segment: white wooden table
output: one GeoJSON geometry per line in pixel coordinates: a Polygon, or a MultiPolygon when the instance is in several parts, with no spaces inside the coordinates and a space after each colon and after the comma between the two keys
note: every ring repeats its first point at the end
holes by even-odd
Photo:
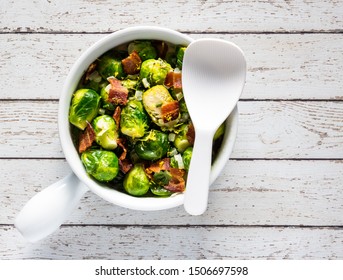
{"type": "Polygon", "coordinates": [[[343,7],[343,0],[307,1],[294,0],[284,1],[228,1],[224,0],[198,1],[138,1],[44,0],[28,1],[0,0],[0,183],[0,259],[260,259],[343,259],[343,7]],[[88,192],[70,218],[57,232],[40,242],[33,244],[27,243],[13,226],[15,217],[24,205],[33,195],[70,172],[59,143],[57,124],[58,99],[65,77],[77,57],[89,46],[109,33],[130,26],[143,24],[164,26],[189,34],[192,38],[212,37],[228,39],[239,45],[245,52],[248,64],[247,84],[239,104],[239,131],[234,151],[223,172],[211,188],[208,211],[200,217],[193,217],[186,214],[183,207],[157,212],[137,212],[114,206],[88,192]]]}

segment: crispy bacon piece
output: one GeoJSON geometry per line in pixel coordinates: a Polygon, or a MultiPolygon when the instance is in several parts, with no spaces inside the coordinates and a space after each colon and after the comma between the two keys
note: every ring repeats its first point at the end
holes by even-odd
{"type": "Polygon", "coordinates": [[[170,160],[169,158],[165,158],[153,163],[148,167],[146,169],[146,173],[151,175],[153,173],[157,173],[164,170],[170,170],[170,160]]]}
{"type": "Polygon", "coordinates": [[[84,132],[80,134],[79,143],[79,153],[83,153],[85,151],[90,147],[91,147],[95,139],[95,133],[93,128],[89,122],[87,122],[87,126],[84,132]]]}
{"type": "Polygon", "coordinates": [[[185,181],[184,177],[185,175],[185,171],[181,169],[174,168],[170,168],[170,170],[169,170],[172,176],[172,177],[167,186],[164,186],[164,188],[172,192],[183,192],[185,189],[185,181]]]}
{"type": "Polygon", "coordinates": [[[119,166],[121,171],[125,174],[129,172],[133,166],[133,165],[129,159],[125,159],[123,160],[119,160],[119,166]]]}
{"type": "Polygon", "coordinates": [[[193,124],[190,124],[188,128],[188,130],[186,134],[187,139],[191,145],[194,145],[195,136],[195,132],[193,124]]]}
{"type": "Polygon", "coordinates": [[[175,89],[182,89],[182,79],[181,72],[176,73],[171,71],[170,73],[169,71],[166,77],[165,82],[164,81],[165,86],[169,87],[173,87],[175,89]]]}
{"type": "Polygon", "coordinates": [[[121,147],[123,151],[119,158],[120,160],[124,160],[126,158],[127,154],[126,142],[124,138],[118,138],[117,141],[118,146],[120,146],[121,147]]]}
{"type": "Polygon", "coordinates": [[[171,168],[170,165],[170,160],[169,158],[165,158],[153,163],[145,169],[145,170],[147,174],[150,179],[152,178],[154,173],[157,173],[163,171],[169,171],[172,177],[169,182],[168,185],[164,186],[164,188],[172,192],[183,192],[185,189],[185,171],[181,169],[175,168],[171,168]]]}
{"type": "Polygon", "coordinates": [[[108,78],[109,83],[110,81],[111,87],[109,91],[108,101],[115,105],[126,105],[128,101],[128,89],[121,84],[120,80],[117,79],[113,77],[108,78]]]}
{"type": "Polygon", "coordinates": [[[84,79],[87,82],[88,81],[91,74],[95,71],[97,64],[93,62],[94,63],[91,63],[87,70],[85,74],[84,79]]]}
{"type": "Polygon", "coordinates": [[[113,117],[114,120],[116,124],[117,128],[117,130],[119,130],[120,124],[121,109],[120,106],[117,106],[114,112],[113,117]]]}
{"type": "Polygon", "coordinates": [[[161,107],[161,111],[162,119],[164,123],[167,123],[178,118],[179,116],[179,102],[175,100],[164,104],[161,107]]]}
{"type": "Polygon", "coordinates": [[[133,166],[132,162],[128,159],[126,158],[127,154],[127,151],[126,142],[124,138],[118,138],[117,141],[118,146],[120,146],[121,147],[123,151],[119,158],[119,166],[121,171],[125,174],[130,170],[133,166]]]}
{"type": "Polygon", "coordinates": [[[136,51],[133,51],[129,56],[121,61],[123,66],[124,72],[127,74],[131,75],[139,73],[142,61],[140,57],[136,51]]]}

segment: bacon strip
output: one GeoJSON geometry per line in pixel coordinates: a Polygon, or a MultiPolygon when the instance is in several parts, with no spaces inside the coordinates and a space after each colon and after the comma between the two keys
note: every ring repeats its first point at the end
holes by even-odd
{"type": "Polygon", "coordinates": [[[164,81],[165,86],[174,88],[175,89],[182,89],[182,79],[181,72],[176,73],[171,71],[170,73],[169,71],[166,77],[165,82],[164,81]]]}
{"type": "Polygon", "coordinates": [[[123,151],[119,158],[119,166],[121,171],[125,174],[130,170],[133,166],[132,162],[128,159],[126,158],[127,156],[127,151],[126,142],[124,138],[118,138],[117,141],[118,146],[120,146],[121,147],[123,151]]]}
{"type": "Polygon", "coordinates": [[[121,171],[125,174],[129,172],[133,166],[133,165],[130,160],[126,159],[122,160],[119,160],[119,166],[121,171]]]}
{"type": "Polygon", "coordinates": [[[111,87],[109,91],[108,102],[110,102],[115,105],[126,105],[128,101],[128,89],[121,84],[120,80],[117,79],[113,77],[109,77],[108,79],[109,83],[110,81],[111,87]]]}
{"type": "Polygon", "coordinates": [[[188,130],[186,134],[187,139],[190,144],[193,145],[194,145],[195,135],[194,125],[191,123],[188,128],[188,130]]]}
{"type": "Polygon", "coordinates": [[[118,146],[120,146],[121,147],[123,151],[119,158],[120,160],[124,160],[126,158],[127,154],[126,142],[124,138],[118,138],[117,141],[118,146]]]}
{"type": "Polygon", "coordinates": [[[114,120],[116,124],[117,130],[119,131],[120,124],[121,110],[120,106],[117,106],[114,112],[113,117],[114,120]]]}
{"type": "Polygon", "coordinates": [[[185,189],[185,181],[184,177],[185,175],[185,171],[181,169],[174,168],[170,168],[170,172],[172,176],[172,177],[167,186],[164,186],[164,188],[172,192],[183,192],[185,189]]]}
{"type": "Polygon", "coordinates": [[[146,173],[148,174],[157,173],[164,170],[170,170],[170,160],[169,158],[165,158],[153,163],[148,167],[146,169],[146,173]]]}
{"type": "Polygon", "coordinates": [[[85,130],[81,135],[80,133],[79,144],[79,153],[83,153],[85,151],[90,147],[91,147],[95,139],[95,133],[93,128],[89,122],[87,122],[87,126],[85,130]]]}
{"type": "Polygon", "coordinates": [[[91,74],[95,71],[97,64],[93,62],[88,68],[85,74],[85,79],[86,83],[88,81],[91,74]]]}
{"type": "Polygon", "coordinates": [[[162,119],[164,123],[167,123],[178,118],[179,116],[179,102],[175,100],[164,104],[161,107],[161,111],[162,119]]]}
{"type": "Polygon", "coordinates": [[[142,61],[140,57],[136,51],[133,51],[129,56],[121,61],[123,66],[124,72],[127,74],[131,75],[139,73],[142,61]]]}
{"type": "Polygon", "coordinates": [[[163,171],[169,171],[172,177],[169,182],[168,185],[164,186],[164,188],[172,192],[183,192],[185,189],[185,174],[186,174],[184,170],[176,168],[171,168],[170,165],[170,160],[169,158],[165,158],[153,163],[148,167],[145,170],[147,174],[150,179],[152,178],[154,173],[157,173],[163,171]]]}

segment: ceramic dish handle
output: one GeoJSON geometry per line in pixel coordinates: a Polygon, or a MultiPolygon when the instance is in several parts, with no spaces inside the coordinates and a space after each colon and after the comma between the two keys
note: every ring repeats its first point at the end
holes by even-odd
{"type": "Polygon", "coordinates": [[[15,226],[23,236],[26,239],[31,242],[35,242],[47,236],[55,231],[66,220],[73,210],[78,204],[83,195],[88,191],[88,187],[81,182],[73,172],[67,176],[53,184],[49,186],[29,200],[18,215],[15,222],[15,226]]]}

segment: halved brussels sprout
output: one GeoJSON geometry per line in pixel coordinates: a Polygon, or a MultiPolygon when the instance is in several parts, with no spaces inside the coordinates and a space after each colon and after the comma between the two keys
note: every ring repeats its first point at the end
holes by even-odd
{"type": "Polygon", "coordinates": [[[94,177],[97,180],[103,182],[108,182],[114,179],[117,175],[119,171],[119,164],[118,159],[115,153],[110,151],[98,150],[89,150],[82,153],[81,158],[82,162],[85,167],[87,173],[94,177]]]}
{"type": "Polygon", "coordinates": [[[156,184],[152,184],[152,186],[150,188],[151,191],[154,195],[164,197],[171,196],[169,195],[173,194],[172,192],[166,189],[162,186],[160,186],[156,184]]]}
{"type": "Polygon", "coordinates": [[[150,182],[145,172],[143,164],[138,163],[140,164],[135,164],[133,168],[126,174],[123,184],[125,191],[131,195],[136,196],[141,196],[145,194],[149,191],[150,186],[150,182]]]}
{"type": "Polygon", "coordinates": [[[174,145],[180,153],[184,152],[186,148],[190,147],[192,145],[189,141],[188,137],[187,136],[188,130],[190,125],[188,124],[184,124],[180,126],[178,134],[175,136],[174,145]]]}
{"type": "Polygon", "coordinates": [[[151,42],[152,41],[132,41],[128,46],[128,51],[130,54],[134,51],[136,51],[143,62],[144,61],[150,59],[155,59],[157,56],[157,52],[155,48],[153,46],[151,42]]]}
{"type": "Polygon", "coordinates": [[[161,159],[164,155],[165,156],[169,148],[169,146],[168,135],[164,133],[157,130],[151,130],[148,135],[147,134],[144,138],[140,139],[136,142],[134,147],[137,154],[141,159],[154,161],[153,160],[161,159]]]}
{"type": "Polygon", "coordinates": [[[143,62],[141,66],[140,74],[140,78],[141,80],[146,79],[150,86],[159,85],[165,84],[164,83],[165,79],[169,71],[173,70],[172,69],[171,65],[165,61],[161,59],[156,60],[154,59],[148,59],[143,62]]]}
{"type": "Polygon", "coordinates": [[[143,105],[145,109],[151,118],[154,123],[161,127],[165,127],[169,128],[174,126],[178,123],[179,117],[169,121],[164,120],[164,117],[162,113],[162,107],[167,104],[175,101],[171,96],[168,90],[164,86],[160,85],[157,85],[145,91],[142,96],[143,105]]]}
{"type": "Polygon", "coordinates": [[[186,51],[186,47],[180,46],[177,47],[176,56],[176,66],[180,69],[182,69],[182,65],[185,49],[186,51]]]}
{"type": "Polygon", "coordinates": [[[116,78],[121,79],[126,75],[123,68],[121,61],[121,59],[115,57],[108,54],[104,55],[98,59],[98,71],[101,76],[106,80],[108,77],[113,76],[116,78]]]}
{"type": "Polygon", "coordinates": [[[121,110],[120,126],[121,132],[126,135],[132,138],[140,138],[144,136],[147,131],[149,127],[148,121],[148,117],[144,110],[143,106],[141,102],[137,100],[130,100],[125,107],[121,110]]]}
{"type": "Polygon", "coordinates": [[[94,90],[90,89],[78,89],[74,94],[72,99],[70,108],[69,113],[69,121],[75,126],[82,130],[86,129],[87,122],[91,122],[98,112],[99,108],[100,100],[100,96],[94,90]]]}
{"type": "Polygon", "coordinates": [[[192,155],[193,147],[189,147],[183,152],[182,157],[183,162],[184,166],[184,169],[188,171],[189,169],[191,159],[192,155]]]}
{"type": "Polygon", "coordinates": [[[216,131],[214,135],[213,140],[214,141],[218,139],[222,136],[224,135],[225,129],[225,122],[223,122],[216,131]]]}
{"type": "Polygon", "coordinates": [[[94,119],[92,123],[92,127],[93,127],[95,134],[95,141],[101,146],[105,149],[113,150],[117,147],[117,143],[118,133],[116,124],[113,118],[107,115],[101,115],[94,119]]]}
{"type": "Polygon", "coordinates": [[[112,111],[114,111],[115,107],[115,105],[108,101],[109,97],[109,94],[106,87],[102,87],[104,88],[101,88],[100,94],[102,101],[102,108],[112,111]]]}
{"type": "Polygon", "coordinates": [[[136,89],[138,82],[138,80],[132,79],[125,79],[121,81],[122,86],[126,87],[130,93],[134,93],[136,89]]]}

